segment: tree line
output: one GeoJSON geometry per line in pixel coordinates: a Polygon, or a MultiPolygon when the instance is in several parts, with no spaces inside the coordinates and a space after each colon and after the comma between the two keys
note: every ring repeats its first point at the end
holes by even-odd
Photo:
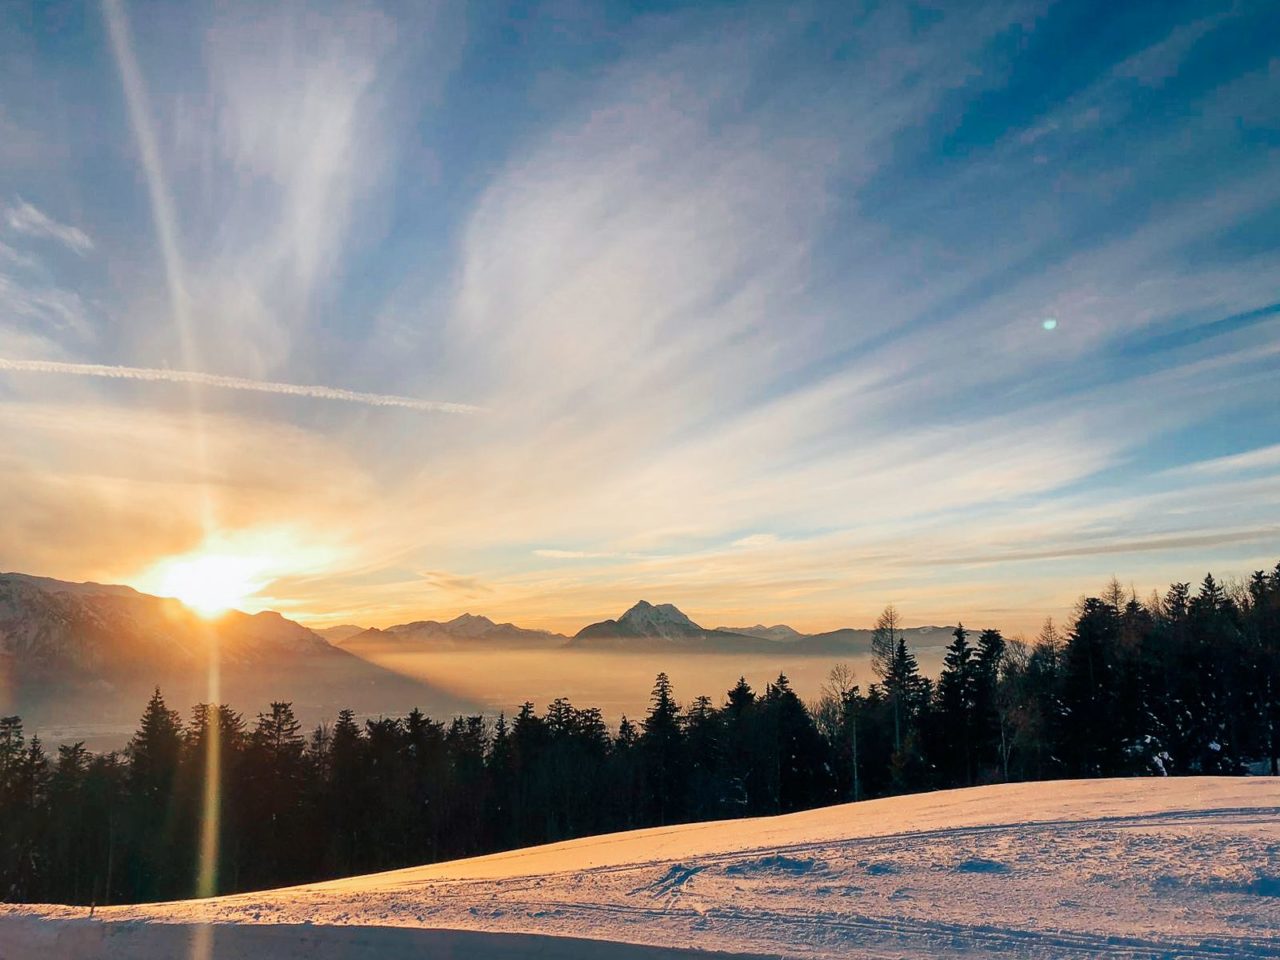
{"type": "Polygon", "coordinates": [[[79,743],[63,745],[50,757],[36,736],[26,741],[19,717],[0,718],[0,895],[4,900],[107,904],[249,890],[456,858],[610,831],[682,822],[791,812],[833,803],[933,789],[1008,781],[1137,775],[1242,774],[1252,766],[1276,774],[1280,715],[1280,564],[1228,589],[1208,575],[1195,591],[1185,582],[1142,601],[1113,582],[1101,596],[1082,599],[1065,631],[1048,622],[1032,642],[957,626],[936,680],[923,676],[892,606],[877,621],[871,652],[872,679],[864,686],[844,664],[835,666],[816,701],[804,704],[784,675],[756,691],[742,678],[718,703],[703,695],[681,707],[665,673],[657,675],[647,715],[609,729],[600,711],[557,698],[540,713],[528,702],[512,717],[462,716],[442,723],[420,713],[358,721],[349,709],[306,735],[288,703],[276,702],[250,723],[227,705],[198,704],[185,720],[155,691],[126,750],[95,755],[79,743]],[[209,792],[219,797],[217,820],[207,817],[209,792]]]}

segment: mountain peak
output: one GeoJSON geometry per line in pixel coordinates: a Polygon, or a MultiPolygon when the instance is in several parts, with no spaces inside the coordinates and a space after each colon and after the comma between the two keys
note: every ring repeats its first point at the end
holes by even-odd
{"type": "Polygon", "coordinates": [[[618,621],[619,625],[633,627],[643,633],[651,635],[665,635],[670,629],[682,633],[703,633],[702,628],[697,625],[673,604],[667,603],[655,605],[642,599],[621,616],[618,621]]]}
{"type": "Polygon", "coordinates": [[[464,613],[441,625],[446,632],[456,636],[469,638],[480,637],[492,631],[496,626],[494,622],[486,616],[464,613]]]}
{"type": "Polygon", "coordinates": [[[460,615],[447,622],[448,625],[464,626],[473,624],[477,625],[494,626],[494,621],[483,615],[473,615],[468,612],[460,615]]]}
{"type": "Polygon", "coordinates": [[[706,632],[672,604],[667,603],[654,605],[645,600],[640,600],[616,620],[609,620],[590,625],[578,633],[579,638],[623,638],[677,640],[686,640],[703,637],[706,632]]]}

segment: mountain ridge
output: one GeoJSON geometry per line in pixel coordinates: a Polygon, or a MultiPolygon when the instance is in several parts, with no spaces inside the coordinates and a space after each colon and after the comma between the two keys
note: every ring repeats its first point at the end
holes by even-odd
{"type": "MultiPolygon", "coordinates": [[[[520,627],[510,622],[499,623],[486,616],[466,612],[446,621],[427,619],[379,628],[366,628],[350,625],[317,630],[343,649],[385,652],[407,642],[429,649],[481,649],[538,647],[613,650],[657,650],[670,649],[707,652],[773,652],[803,655],[853,654],[869,651],[873,628],[846,627],[806,634],[786,624],[704,628],[671,603],[654,603],[641,599],[618,617],[590,623],[571,636],[553,632],[520,627]]],[[[902,630],[907,639],[921,646],[943,645],[953,628],[949,626],[925,625],[902,630]]]]}
{"type": "Polygon", "coordinates": [[[561,634],[519,627],[509,622],[497,623],[486,616],[464,613],[448,621],[422,620],[381,628],[369,628],[335,641],[339,647],[356,653],[382,651],[391,646],[409,644],[433,650],[511,648],[553,648],[563,645],[567,639],[561,634]]]}
{"type": "MultiPolygon", "coordinates": [[[[701,627],[671,603],[653,604],[641,599],[620,617],[590,624],[578,631],[569,641],[569,646],[579,648],[629,650],[679,650],[710,653],[769,652],[806,656],[867,653],[874,630],[869,628],[844,628],[813,634],[804,634],[785,624],[767,627],[762,624],[747,628],[701,627]]],[[[901,630],[908,640],[930,637],[939,631],[944,638],[952,628],[929,625],[901,630]]]]}
{"type": "Polygon", "coordinates": [[[35,724],[45,719],[70,724],[128,718],[136,712],[154,687],[160,687],[171,703],[182,708],[210,698],[210,677],[220,677],[219,699],[242,711],[258,710],[273,700],[292,699],[305,722],[322,719],[347,706],[366,713],[417,706],[451,712],[473,706],[464,699],[426,682],[406,677],[335,646],[310,629],[272,610],[251,614],[234,610],[206,620],[176,599],[152,596],[121,585],[79,584],[16,573],[0,575],[0,714],[19,713],[35,724]]]}

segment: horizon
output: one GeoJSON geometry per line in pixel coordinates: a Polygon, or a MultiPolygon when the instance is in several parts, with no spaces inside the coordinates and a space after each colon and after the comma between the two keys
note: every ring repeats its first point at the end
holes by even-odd
{"type": "MultiPolygon", "coordinates": [[[[620,617],[637,605],[648,602],[653,606],[670,605],[706,630],[786,626],[806,636],[846,629],[869,631],[874,629],[874,620],[862,626],[851,620],[814,628],[769,617],[753,616],[732,623],[723,618],[692,613],[678,602],[665,599],[654,602],[640,596],[612,612],[592,619],[564,621],[578,626],[560,630],[531,625],[532,618],[510,619],[493,617],[483,608],[473,607],[454,612],[432,613],[403,620],[357,623],[337,615],[322,619],[290,614],[286,611],[267,607],[248,609],[229,607],[214,614],[213,620],[227,613],[239,613],[252,616],[261,613],[275,613],[316,632],[339,626],[357,626],[365,630],[381,630],[413,623],[432,621],[444,624],[466,617],[482,617],[497,625],[507,625],[538,630],[572,639],[582,628],[620,617]]],[[[969,630],[995,628],[1011,639],[1032,640],[1050,618],[1056,625],[1068,622],[1073,609],[1089,596],[1101,596],[1105,589],[1079,592],[1072,608],[1065,608],[1060,614],[1045,614],[1029,628],[1012,628],[1000,623],[971,623],[969,630]]],[[[160,599],[174,600],[197,612],[177,596],[151,593],[126,583],[104,583],[97,581],[64,581],[57,577],[14,570],[0,571],[0,576],[12,575],[52,580],[87,586],[126,587],[160,599]]],[[[1126,584],[1113,575],[1103,588],[1110,587],[1112,580],[1142,602],[1177,582],[1187,583],[1194,589],[1200,582],[1196,577],[1138,591],[1132,583],[1126,584]]],[[[963,618],[955,618],[953,623],[945,617],[933,620],[904,619],[900,629],[908,631],[926,628],[953,629],[963,623],[963,618]]],[[[1233,572],[1225,574],[1205,571],[1225,588],[1244,585],[1249,574],[1233,572]]],[[[1265,573],[1280,563],[1261,567],[1265,573]]],[[[886,604],[895,608],[900,616],[905,613],[894,604],[886,604]]]]}
{"type": "Polygon", "coordinates": [[[533,11],[491,4],[409,11],[375,3],[282,8],[106,2],[99,8],[6,10],[0,39],[0,458],[0,567],[176,594],[202,609],[271,609],[307,623],[387,626],[454,609],[560,633],[620,612],[641,596],[677,601],[702,624],[785,623],[809,633],[870,621],[890,602],[920,624],[974,622],[1028,635],[1113,574],[1145,594],[1209,568],[1245,576],[1280,553],[1280,192],[1273,4],[1176,4],[1119,13],[1099,5],[1021,3],[853,13],[837,5],[559,4],[533,11]]]}

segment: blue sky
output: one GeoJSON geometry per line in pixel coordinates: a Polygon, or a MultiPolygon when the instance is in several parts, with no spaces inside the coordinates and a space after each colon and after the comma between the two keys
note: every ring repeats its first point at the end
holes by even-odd
{"type": "Polygon", "coordinates": [[[562,629],[618,612],[638,597],[674,602],[702,621],[784,621],[811,628],[864,623],[890,601],[912,622],[991,622],[1027,631],[1114,573],[1141,592],[1212,569],[1236,575],[1280,560],[1280,10],[1273,4],[372,4],[6,4],[0,29],[0,362],[1,567],[151,586],[159,563],[216,551],[252,566],[256,604],[316,619],[382,623],[469,610],[562,629]],[[442,411],[334,398],[341,390],[466,405],[442,411]],[[260,390],[191,381],[182,372],[266,383],[260,390]],[[285,396],[273,383],[319,388],[285,396]]]}

